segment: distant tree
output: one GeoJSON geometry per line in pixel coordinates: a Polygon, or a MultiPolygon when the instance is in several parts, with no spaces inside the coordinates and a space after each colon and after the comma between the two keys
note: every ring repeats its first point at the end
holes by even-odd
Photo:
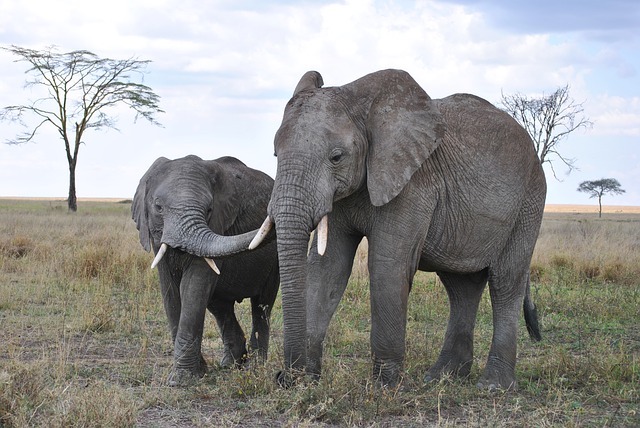
{"type": "Polygon", "coordinates": [[[590,198],[598,197],[599,207],[599,217],[601,217],[602,211],[602,206],[601,199],[604,194],[620,194],[625,193],[625,190],[621,189],[621,185],[616,179],[610,178],[603,178],[603,179],[592,181],[583,181],[578,187],[577,191],[586,193],[590,195],[590,198]]]}
{"type": "Polygon", "coordinates": [[[0,120],[18,121],[28,131],[5,143],[9,144],[21,144],[33,141],[37,131],[44,124],[52,125],[57,131],[64,142],[69,169],[69,184],[68,209],[74,213],[77,209],[76,186],[76,170],[79,148],[85,132],[90,129],[115,128],[116,119],[107,114],[106,110],[119,104],[123,104],[136,111],[136,119],[141,116],[153,124],[160,125],[155,118],[155,114],[163,112],[159,107],[159,96],[154,93],[150,87],[134,81],[134,77],[143,82],[144,70],[149,62],[134,59],[118,60],[100,58],[93,53],[85,50],[81,50],[58,54],[55,47],[39,50],[28,49],[12,45],[3,49],[18,56],[17,62],[26,62],[30,65],[26,72],[33,77],[25,83],[25,87],[41,86],[46,88],[46,93],[43,97],[30,102],[26,105],[11,105],[0,110],[0,120]],[[28,126],[24,120],[25,113],[36,117],[39,122],[36,126],[28,126]]]}
{"type": "Polygon", "coordinates": [[[505,111],[515,118],[525,129],[529,133],[539,157],[541,164],[548,163],[556,179],[557,177],[553,162],[554,157],[561,160],[568,168],[568,173],[575,169],[575,159],[569,159],[559,153],[558,146],[572,132],[580,128],[589,128],[594,124],[583,115],[583,103],[576,103],[569,95],[569,85],[564,85],[548,96],[534,97],[530,98],[520,93],[509,95],[502,94],[500,103],[505,111]]]}

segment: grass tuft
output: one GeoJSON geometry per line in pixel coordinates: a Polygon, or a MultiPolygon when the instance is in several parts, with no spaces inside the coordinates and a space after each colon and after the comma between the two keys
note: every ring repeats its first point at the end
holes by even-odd
{"type": "MultiPolygon", "coordinates": [[[[63,201],[0,201],[0,344],[0,427],[62,426],[309,426],[639,426],[640,329],[638,325],[640,262],[639,215],[608,214],[602,219],[576,214],[546,213],[531,267],[532,294],[542,323],[543,342],[531,343],[521,320],[517,373],[519,391],[486,393],[475,388],[488,353],[493,328],[489,293],[483,295],[476,325],[474,365],[467,380],[447,377],[423,386],[422,377],[438,356],[448,317],[448,298],[436,274],[419,272],[414,279],[407,315],[407,340],[403,387],[396,389],[378,389],[371,383],[369,284],[365,240],[358,251],[350,281],[325,339],[323,375],[318,383],[302,382],[286,391],[275,386],[274,377],[283,364],[281,303],[278,297],[272,316],[272,336],[268,362],[264,364],[253,362],[244,370],[221,370],[215,365],[222,355],[222,345],[213,318],[207,314],[202,350],[211,370],[192,388],[171,388],[164,385],[172,364],[172,349],[155,270],[148,269],[152,256],[141,249],[128,203],[83,203],[80,212],[69,214],[63,201]]],[[[251,314],[248,300],[236,306],[241,325],[249,332],[251,314]]]]}

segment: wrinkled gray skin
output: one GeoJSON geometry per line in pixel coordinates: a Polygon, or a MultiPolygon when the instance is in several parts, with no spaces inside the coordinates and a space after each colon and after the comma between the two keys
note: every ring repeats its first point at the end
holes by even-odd
{"type": "Polygon", "coordinates": [[[142,246],[148,251],[153,248],[155,254],[163,242],[170,247],[158,265],[161,292],[174,346],[174,365],[168,381],[171,386],[186,385],[205,375],[207,365],[201,353],[201,345],[206,308],[214,315],[221,333],[224,349],[221,365],[225,367],[243,364],[247,356],[245,335],[235,316],[234,303],[245,298],[251,299],[253,329],[250,338],[250,346],[261,359],[266,359],[269,341],[269,317],[278,290],[279,278],[275,242],[268,243],[256,251],[233,255],[246,249],[254,233],[248,233],[227,248],[217,245],[221,235],[237,235],[258,228],[264,218],[273,183],[272,179],[262,172],[251,169],[235,158],[227,157],[214,160],[202,160],[194,155],[174,160],[158,158],[141,179],[132,204],[132,216],[138,228],[142,246]],[[220,271],[218,276],[198,254],[215,253],[222,257],[214,260],[220,271]]]}
{"type": "Polygon", "coordinates": [[[474,95],[458,94],[433,101],[407,72],[396,70],[377,71],[344,86],[322,88],[322,77],[316,72],[305,73],[285,109],[283,121],[275,137],[275,153],[279,161],[268,215],[275,221],[279,256],[284,324],[284,351],[286,370],[279,377],[281,384],[289,384],[299,370],[320,377],[323,343],[327,328],[346,287],[357,246],[363,237],[367,236],[371,299],[371,342],[374,378],[383,385],[394,386],[400,382],[405,350],[407,301],[416,270],[436,271],[450,296],[450,315],[441,355],[425,376],[426,381],[439,378],[443,373],[468,376],[473,358],[473,333],[480,298],[488,280],[493,313],[493,337],[488,359],[478,386],[489,389],[514,387],[518,319],[524,303],[525,317],[532,337],[539,338],[534,305],[529,298],[528,270],[542,217],[546,191],[545,177],[528,134],[510,116],[474,95]],[[327,213],[329,226],[328,245],[324,256],[319,256],[314,243],[307,261],[307,247],[310,233],[327,213]]]}

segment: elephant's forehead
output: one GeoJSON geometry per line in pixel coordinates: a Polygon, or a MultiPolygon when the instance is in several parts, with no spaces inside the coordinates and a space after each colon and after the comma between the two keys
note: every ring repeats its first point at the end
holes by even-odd
{"type": "Polygon", "coordinates": [[[161,166],[156,174],[152,177],[154,182],[158,183],[175,183],[185,181],[196,181],[196,182],[204,180],[208,175],[201,162],[196,162],[180,159],[176,160],[172,160],[161,166]]]}
{"type": "Polygon", "coordinates": [[[319,143],[326,142],[335,142],[343,139],[354,133],[355,129],[345,115],[326,116],[315,114],[303,114],[283,123],[276,134],[275,141],[276,151],[288,148],[298,147],[315,146],[319,143]]]}
{"type": "Polygon", "coordinates": [[[276,134],[274,144],[277,153],[288,148],[300,148],[310,146],[316,146],[322,142],[339,140],[356,131],[343,98],[333,87],[300,93],[290,101],[286,108],[282,124],[276,134]]]}
{"type": "Polygon", "coordinates": [[[301,119],[309,116],[313,117],[334,116],[346,115],[346,105],[343,98],[340,93],[333,88],[327,88],[304,92],[299,94],[290,101],[285,112],[285,119],[290,118],[296,118],[301,119]]]}

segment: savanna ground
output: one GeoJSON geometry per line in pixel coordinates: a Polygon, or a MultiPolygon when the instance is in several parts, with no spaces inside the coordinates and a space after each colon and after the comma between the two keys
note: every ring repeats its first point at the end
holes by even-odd
{"type": "MultiPolygon", "coordinates": [[[[532,264],[533,296],[538,306],[544,341],[532,344],[521,321],[519,341],[518,390],[492,393],[476,389],[475,383],[485,362],[491,335],[491,311],[487,292],[482,301],[476,331],[476,360],[469,380],[447,378],[425,386],[420,382],[429,365],[435,361],[445,331],[448,309],[446,293],[434,274],[418,273],[410,297],[404,389],[390,390],[374,388],[370,379],[368,280],[365,267],[366,249],[360,250],[351,280],[327,337],[323,377],[319,384],[300,384],[289,390],[278,389],[273,381],[275,372],[282,367],[282,319],[279,305],[273,310],[271,346],[267,363],[229,372],[215,367],[223,348],[212,317],[207,315],[203,350],[211,369],[202,381],[191,388],[170,388],[164,385],[172,363],[170,341],[157,283],[157,272],[148,269],[153,256],[141,250],[128,202],[80,201],[78,213],[67,213],[65,201],[0,200],[0,426],[111,426],[174,427],[207,426],[306,426],[310,427],[365,426],[640,426],[639,390],[640,384],[640,210],[608,209],[600,220],[595,207],[547,211],[532,264]]],[[[246,331],[250,325],[248,302],[236,305],[246,331]]]]}

